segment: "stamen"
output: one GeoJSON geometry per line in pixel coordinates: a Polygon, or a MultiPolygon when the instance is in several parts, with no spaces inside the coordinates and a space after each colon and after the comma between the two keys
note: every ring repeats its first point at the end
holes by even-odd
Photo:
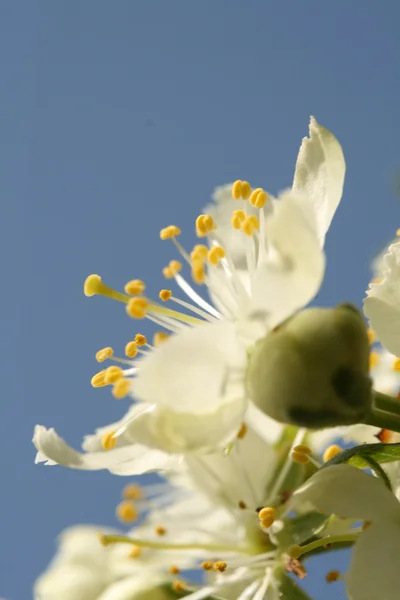
{"type": "Polygon", "coordinates": [[[100,276],[95,274],[91,274],[93,275],[88,276],[84,284],[84,294],[89,297],[96,295],[102,295],[125,303],[129,301],[129,297],[124,294],[120,293],[103,283],[100,276]]]}
{"type": "MultiPolygon", "coordinates": [[[[371,370],[377,366],[379,364],[380,360],[380,356],[378,352],[374,351],[371,351],[369,357],[369,369],[371,370]]],[[[396,370],[394,364],[393,366],[394,370],[396,370]]],[[[399,363],[399,371],[400,369],[400,361],[399,363]]]]}
{"type": "Polygon", "coordinates": [[[225,250],[220,246],[214,245],[208,252],[208,261],[213,265],[217,265],[220,261],[222,259],[226,256],[225,250]]]}
{"type": "Polygon", "coordinates": [[[128,484],[123,490],[122,495],[124,499],[134,500],[138,500],[143,498],[143,491],[141,487],[139,485],[135,484],[128,484]]]}
{"type": "Polygon", "coordinates": [[[125,292],[130,295],[134,296],[143,293],[146,287],[143,281],[136,279],[137,280],[132,280],[127,283],[124,288],[125,292]]]}
{"type": "Polygon", "coordinates": [[[113,349],[110,347],[105,347],[97,352],[95,356],[96,356],[96,361],[100,363],[113,356],[113,349]]]}
{"type": "Polygon", "coordinates": [[[173,575],[176,575],[180,573],[180,569],[175,565],[171,565],[169,568],[169,573],[173,575]]]}
{"type": "Polygon", "coordinates": [[[393,362],[393,370],[397,372],[400,372],[400,358],[396,358],[393,362]]]}
{"type": "Polygon", "coordinates": [[[333,570],[327,573],[325,578],[327,583],[332,583],[338,581],[340,578],[340,572],[336,570],[333,570]]]}
{"type": "Polygon", "coordinates": [[[113,384],[123,377],[123,370],[119,367],[115,366],[111,366],[106,369],[104,377],[106,384],[113,384]]]}
{"type": "Polygon", "coordinates": [[[232,214],[231,220],[231,224],[233,228],[238,230],[240,229],[242,224],[245,220],[246,219],[246,215],[244,211],[242,210],[234,210],[232,214]]]}
{"type": "Polygon", "coordinates": [[[162,526],[157,526],[154,531],[157,535],[162,536],[166,534],[167,532],[166,528],[165,528],[162,526]]]}
{"type": "Polygon", "coordinates": [[[134,318],[141,319],[145,317],[149,306],[149,302],[143,297],[135,297],[130,299],[128,303],[126,308],[128,315],[134,318]]]}
{"type": "Polygon", "coordinates": [[[178,592],[182,592],[186,590],[186,583],[180,580],[177,580],[173,582],[172,587],[173,591],[178,592]]]}
{"type": "Polygon", "coordinates": [[[168,333],[160,331],[161,332],[156,332],[153,337],[153,345],[157,347],[158,346],[168,340],[169,336],[170,337],[168,333]]]}
{"type": "Polygon", "coordinates": [[[262,509],[261,509],[258,515],[260,520],[260,524],[262,528],[264,528],[268,529],[274,523],[276,516],[276,509],[272,507],[266,507],[262,509]]]}
{"type": "Polygon", "coordinates": [[[139,514],[137,509],[134,504],[131,500],[124,500],[117,506],[116,511],[116,516],[121,522],[125,524],[129,524],[133,522],[138,518],[139,514]]]}
{"type": "Polygon", "coordinates": [[[243,439],[245,436],[248,430],[247,425],[244,423],[243,422],[236,436],[238,440],[239,439],[243,439]]]}
{"type": "Polygon", "coordinates": [[[323,455],[323,462],[327,462],[342,452],[343,450],[344,449],[337,445],[330,445],[325,451],[323,455]]]}
{"type": "Polygon", "coordinates": [[[298,558],[302,555],[316,549],[321,547],[325,547],[328,542],[328,544],[343,543],[349,543],[356,542],[359,536],[359,533],[354,533],[350,534],[346,534],[334,536],[329,536],[324,538],[320,538],[313,542],[311,542],[302,546],[296,545],[291,546],[288,550],[288,554],[293,558],[298,558]]]}
{"type": "Polygon", "coordinates": [[[105,376],[106,370],[102,370],[93,376],[91,380],[91,385],[96,388],[105,386],[108,384],[105,380],[105,376]]]}
{"type": "Polygon", "coordinates": [[[141,347],[147,344],[147,339],[145,335],[137,333],[134,340],[137,346],[140,347],[141,347]]]}
{"type": "Polygon", "coordinates": [[[164,276],[168,279],[175,277],[179,272],[182,268],[182,263],[176,260],[171,260],[168,266],[164,268],[162,272],[164,276]]]}
{"type": "Polygon", "coordinates": [[[172,292],[171,290],[163,289],[159,292],[159,297],[163,302],[167,301],[171,298],[172,294],[172,292]]]}
{"type": "Polygon", "coordinates": [[[238,503],[238,507],[242,510],[246,510],[247,508],[247,506],[245,502],[241,500],[238,503]]]}
{"type": "Polygon", "coordinates": [[[303,444],[299,444],[293,448],[293,452],[304,453],[302,454],[310,455],[312,454],[312,450],[307,445],[303,444]]]}
{"type": "Polygon", "coordinates": [[[192,278],[197,284],[203,284],[205,280],[205,273],[204,262],[199,260],[197,260],[192,263],[192,268],[191,272],[192,278]]]}
{"type": "Polygon", "coordinates": [[[389,443],[393,440],[394,435],[393,432],[387,429],[381,429],[380,431],[376,436],[379,441],[384,444],[389,443]]]}
{"type": "Polygon", "coordinates": [[[196,218],[196,235],[199,237],[204,237],[208,235],[212,230],[216,229],[216,225],[211,215],[207,214],[203,214],[196,218]]]}
{"type": "Polygon", "coordinates": [[[249,199],[251,205],[255,207],[256,208],[260,209],[264,207],[268,199],[268,194],[261,188],[257,188],[257,189],[253,191],[249,199]]]}
{"type": "Polygon", "coordinates": [[[259,229],[259,221],[257,216],[255,215],[250,215],[245,218],[241,225],[241,229],[248,237],[252,236],[255,230],[259,229]]]}
{"type": "Polygon", "coordinates": [[[208,253],[209,249],[206,245],[200,244],[198,244],[193,247],[193,249],[190,254],[190,257],[192,261],[199,260],[206,260],[208,253]]]}
{"type": "Polygon", "coordinates": [[[173,238],[181,234],[181,230],[176,226],[174,225],[170,225],[160,231],[160,236],[161,240],[164,240],[173,238]]]}
{"type": "Polygon", "coordinates": [[[303,444],[299,444],[294,447],[291,454],[291,457],[293,461],[299,464],[308,464],[311,459],[312,450],[308,446],[303,444]]]}
{"type": "Polygon", "coordinates": [[[101,439],[101,444],[104,450],[110,450],[114,448],[117,442],[117,437],[114,435],[116,434],[115,429],[104,434],[101,439]]]}
{"type": "Polygon", "coordinates": [[[206,571],[208,571],[212,570],[213,566],[213,565],[212,561],[205,561],[201,563],[201,567],[206,571]]]}
{"type": "Polygon", "coordinates": [[[127,343],[125,347],[125,353],[129,358],[133,358],[137,355],[138,351],[137,349],[137,345],[135,341],[131,341],[127,343]]]}
{"type": "Polygon", "coordinates": [[[224,572],[225,571],[227,567],[227,563],[223,561],[216,561],[213,566],[213,570],[220,572],[224,572]]]}
{"type": "Polygon", "coordinates": [[[375,342],[376,338],[375,332],[371,329],[370,328],[367,330],[368,340],[370,345],[371,345],[375,342]]]}
{"type": "Polygon", "coordinates": [[[132,385],[132,381],[126,378],[122,378],[118,380],[117,381],[113,386],[112,393],[113,397],[117,399],[122,399],[126,397],[129,393],[131,389],[132,385]]]}
{"type": "Polygon", "coordinates": [[[217,318],[221,318],[221,314],[211,305],[202,298],[189,284],[182,276],[178,274],[175,278],[177,284],[188,297],[195,303],[206,311],[213,316],[217,318]]]}
{"type": "Polygon", "coordinates": [[[140,546],[136,546],[134,545],[131,550],[128,556],[133,559],[137,558],[141,555],[142,551],[141,547],[140,546]]]}
{"type": "Polygon", "coordinates": [[[252,551],[251,548],[231,545],[218,545],[202,543],[194,544],[177,544],[154,541],[133,538],[121,535],[101,535],[101,541],[102,545],[107,546],[116,543],[122,543],[137,546],[163,550],[203,550],[206,552],[216,553],[223,552],[235,552],[242,553],[246,555],[251,555],[252,551]]]}
{"type": "Polygon", "coordinates": [[[252,190],[250,184],[246,181],[245,181],[238,180],[233,183],[232,188],[232,197],[237,200],[240,200],[242,197],[245,201],[246,200],[251,196],[252,190]]]}

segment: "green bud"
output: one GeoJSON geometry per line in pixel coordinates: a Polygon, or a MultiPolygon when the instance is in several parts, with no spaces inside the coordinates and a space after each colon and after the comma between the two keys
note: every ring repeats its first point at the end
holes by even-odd
{"type": "Polygon", "coordinates": [[[364,319],[358,310],[350,304],[342,304],[333,309],[311,308],[298,313],[265,337],[257,342],[250,352],[246,384],[251,398],[260,409],[271,417],[279,421],[309,428],[320,428],[361,422],[370,409],[372,402],[372,384],[369,374],[369,343],[364,319]]]}

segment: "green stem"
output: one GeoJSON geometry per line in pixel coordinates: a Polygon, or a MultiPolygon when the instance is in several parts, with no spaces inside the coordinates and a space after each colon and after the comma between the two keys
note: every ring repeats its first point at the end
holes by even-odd
{"type": "Polygon", "coordinates": [[[376,461],[371,457],[367,456],[363,456],[363,460],[369,465],[371,469],[375,474],[378,477],[384,482],[387,488],[391,491],[392,491],[392,487],[390,481],[390,480],[386,473],[377,461],[376,461]]]}
{"type": "Polygon", "coordinates": [[[392,415],[396,415],[400,418],[400,403],[399,399],[387,395],[376,391],[374,391],[374,395],[373,399],[374,407],[379,410],[389,413],[392,415]]]}
{"type": "Polygon", "coordinates": [[[386,429],[400,433],[400,416],[396,414],[390,413],[386,411],[380,410],[373,406],[369,414],[364,418],[363,423],[369,425],[377,427],[381,429],[386,429]]]}
{"type": "Polygon", "coordinates": [[[204,550],[208,552],[231,552],[233,551],[245,554],[252,554],[250,550],[247,548],[240,547],[208,544],[173,544],[139,539],[116,535],[102,535],[101,533],[100,538],[101,543],[105,546],[116,543],[121,543],[159,550],[204,550]]]}
{"type": "Polygon", "coordinates": [[[302,546],[292,546],[289,550],[289,555],[293,558],[298,558],[304,554],[314,550],[321,547],[331,544],[351,542],[356,542],[359,536],[359,533],[353,533],[351,534],[347,534],[335,536],[328,536],[324,538],[321,538],[310,543],[302,546]]]}

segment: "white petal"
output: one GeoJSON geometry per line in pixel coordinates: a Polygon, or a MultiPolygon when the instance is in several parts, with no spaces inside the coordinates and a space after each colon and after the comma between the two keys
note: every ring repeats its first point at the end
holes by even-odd
{"type": "Polygon", "coordinates": [[[364,299],[364,311],[370,322],[372,328],[383,345],[388,350],[397,356],[400,356],[400,241],[389,247],[388,253],[384,256],[383,263],[383,280],[379,283],[372,283],[367,293],[367,298],[364,299]]]}
{"type": "Polygon", "coordinates": [[[156,470],[162,470],[167,467],[169,456],[157,450],[150,450],[146,447],[139,444],[134,444],[118,447],[108,451],[103,451],[83,453],[78,452],[72,448],[57,434],[53,428],[47,430],[44,426],[36,425],[34,435],[33,442],[39,453],[41,460],[47,460],[46,464],[57,464],[75,469],[92,470],[108,469],[112,473],[123,475],[134,475],[156,470]]]}
{"type": "Polygon", "coordinates": [[[162,581],[160,577],[156,577],[154,574],[149,572],[147,577],[143,574],[124,579],[115,583],[110,586],[99,596],[98,600],[170,600],[171,596],[166,590],[157,586],[162,581]]]}
{"type": "MultiPolygon", "coordinates": [[[[399,594],[400,550],[400,522],[381,521],[368,527],[356,544],[353,550],[350,567],[346,577],[347,590],[351,600],[398,600],[399,594]]],[[[381,511],[384,512],[384,506],[381,511]]]]}
{"type": "Polygon", "coordinates": [[[304,138],[298,155],[293,185],[293,191],[304,195],[302,206],[316,229],[321,245],[323,245],[325,236],[341,198],[343,187],[346,167],[342,149],[338,141],[332,133],[317,123],[312,116],[309,124],[310,138],[304,138]]]}
{"type": "Polygon", "coordinates": [[[387,518],[392,518],[396,519],[400,517],[400,506],[393,493],[388,490],[381,480],[358,469],[347,465],[337,465],[321,469],[295,492],[290,504],[293,508],[299,502],[308,502],[327,515],[335,514],[343,518],[351,518],[372,521],[381,519],[383,514],[387,518]]]}
{"type": "Polygon", "coordinates": [[[282,194],[276,204],[273,216],[267,220],[266,230],[268,239],[275,252],[275,256],[271,257],[258,266],[252,289],[252,299],[250,305],[241,307],[243,314],[247,314],[247,319],[265,321],[270,329],[277,325],[310,302],[318,291],[322,282],[325,268],[325,257],[315,233],[305,217],[303,211],[299,208],[297,199],[291,191],[282,194]]]}
{"type": "Polygon", "coordinates": [[[54,569],[51,569],[43,574],[36,582],[34,588],[34,594],[35,600],[97,600],[106,585],[106,580],[101,571],[93,570],[78,564],[71,565],[67,564],[54,569]]]}

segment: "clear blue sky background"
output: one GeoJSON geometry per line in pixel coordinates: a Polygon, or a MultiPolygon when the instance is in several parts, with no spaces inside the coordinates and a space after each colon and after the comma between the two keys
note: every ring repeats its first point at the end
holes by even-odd
{"type": "MultiPolygon", "coordinates": [[[[166,261],[165,248],[158,239],[159,228],[174,221],[183,227],[187,243],[194,243],[193,222],[215,186],[242,177],[275,192],[291,184],[298,146],[307,129],[310,113],[336,133],[343,145],[348,167],[344,198],[327,241],[328,271],[318,302],[325,305],[347,300],[360,303],[369,278],[369,260],[400,224],[400,204],[391,181],[400,161],[399,136],[400,114],[400,6],[397,1],[235,0],[171,0],[127,1],[79,0],[0,2],[0,160],[2,289],[1,332],[2,397],[0,406],[1,516],[0,594],[11,600],[29,599],[32,583],[51,557],[57,532],[76,521],[115,525],[114,508],[125,480],[102,473],[82,473],[35,465],[31,437],[35,422],[54,427],[72,443],[79,445],[82,435],[122,414],[127,405],[115,402],[107,390],[92,390],[89,381],[96,368],[93,352],[107,344],[121,350],[134,331],[122,307],[102,299],[86,299],[81,291],[85,275],[96,271],[117,288],[133,277],[145,278],[154,293],[162,284],[160,272],[166,261]]],[[[343,563],[335,558],[330,565],[319,565],[304,582],[318,600],[339,598],[338,587],[324,588],[324,572],[343,563]]]]}

